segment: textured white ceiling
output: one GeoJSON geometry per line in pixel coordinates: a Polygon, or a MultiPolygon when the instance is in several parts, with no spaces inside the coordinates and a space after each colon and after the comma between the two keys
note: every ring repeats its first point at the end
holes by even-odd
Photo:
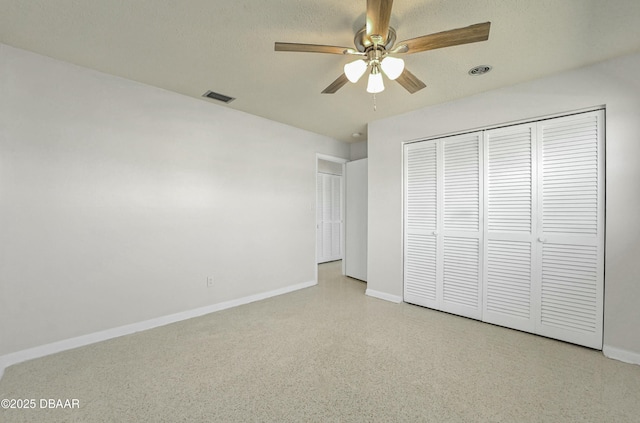
{"type": "Polygon", "coordinates": [[[385,80],[387,90],[377,95],[377,111],[373,112],[373,98],[366,91],[366,77],[354,85],[349,83],[334,95],[319,93],[342,73],[342,66],[353,58],[327,54],[274,52],[274,41],[352,46],[354,33],[364,25],[366,1],[234,0],[0,0],[0,42],[108,73],[198,98],[208,89],[238,98],[227,106],[348,142],[366,139],[366,125],[370,121],[577,67],[640,50],[640,0],[439,0],[398,0],[394,2],[391,23],[401,40],[487,21],[492,21],[489,41],[404,56],[407,67],[427,84],[427,88],[411,95],[395,82],[385,80]],[[466,74],[470,68],[481,64],[493,65],[492,72],[475,78],[466,74]],[[353,132],[362,132],[362,138],[352,138],[353,132]]]}

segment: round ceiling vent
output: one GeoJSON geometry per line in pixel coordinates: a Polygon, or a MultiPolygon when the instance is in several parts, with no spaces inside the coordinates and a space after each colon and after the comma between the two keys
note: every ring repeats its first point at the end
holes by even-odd
{"type": "Polygon", "coordinates": [[[492,67],[488,65],[481,65],[473,68],[468,71],[469,75],[473,75],[475,76],[482,75],[488,72],[492,69],[492,67]]]}

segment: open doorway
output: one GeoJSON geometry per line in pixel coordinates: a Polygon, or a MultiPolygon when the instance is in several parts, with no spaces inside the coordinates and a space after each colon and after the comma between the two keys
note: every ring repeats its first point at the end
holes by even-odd
{"type": "MultiPolygon", "coordinates": [[[[344,249],[344,199],[345,185],[344,176],[346,159],[321,154],[317,154],[316,167],[316,263],[319,264],[343,259],[344,249]]],[[[342,271],[344,275],[344,264],[342,271]]]]}

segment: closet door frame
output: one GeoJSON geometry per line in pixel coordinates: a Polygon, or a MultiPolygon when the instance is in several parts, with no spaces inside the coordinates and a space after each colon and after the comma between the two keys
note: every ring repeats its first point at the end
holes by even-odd
{"type": "MultiPolygon", "coordinates": [[[[317,227],[319,218],[318,213],[318,197],[317,192],[318,182],[320,178],[318,163],[319,160],[323,160],[338,163],[342,166],[342,177],[345,174],[345,165],[349,160],[340,157],[319,153],[315,153],[315,187],[314,204],[310,204],[315,215],[315,238],[316,236],[315,247],[314,266],[315,282],[318,283],[318,258],[320,253],[318,250],[318,227],[317,227]]],[[[343,255],[344,253],[344,241],[345,237],[344,230],[344,214],[345,200],[344,195],[345,191],[344,182],[344,176],[342,178],[340,192],[341,190],[341,217],[342,221],[340,238],[341,240],[341,244],[340,248],[343,255]]],[[[343,259],[342,264],[342,275],[345,271],[345,264],[343,259]]]]}

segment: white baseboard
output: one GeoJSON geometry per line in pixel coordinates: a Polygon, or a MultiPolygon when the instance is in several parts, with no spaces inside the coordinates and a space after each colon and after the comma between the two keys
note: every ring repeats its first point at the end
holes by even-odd
{"type": "Polygon", "coordinates": [[[640,365],[640,353],[630,351],[606,345],[604,345],[602,350],[604,355],[609,358],[632,364],[640,365]]]}
{"type": "Polygon", "coordinates": [[[0,379],[2,378],[5,368],[18,363],[37,358],[103,341],[114,338],[150,329],[216,312],[276,296],[317,285],[317,281],[310,281],[262,293],[203,307],[135,323],[64,340],[0,356],[0,379]]]}
{"type": "Polygon", "coordinates": [[[403,299],[402,297],[382,292],[369,289],[367,289],[365,293],[368,296],[396,303],[400,303],[404,300],[403,299]]]}

